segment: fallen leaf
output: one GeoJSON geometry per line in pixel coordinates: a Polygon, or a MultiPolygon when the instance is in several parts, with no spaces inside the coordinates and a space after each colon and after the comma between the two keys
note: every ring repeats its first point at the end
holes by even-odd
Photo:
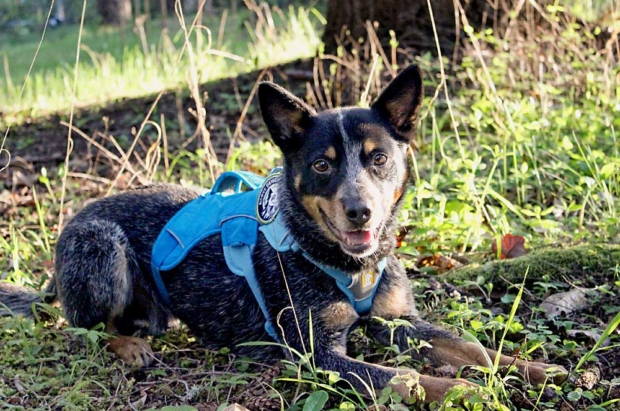
{"type": "Polygon", "coordinates": [[[241,405],[237,404],[232,404],[228,406],[222,411],[249,411],[247,408],[241,405]]]}
{"type": "Polygon", "coordinates": [[[47,271],[51,271],[54,267],[54,261],[50,259],[49,259],[41,262],[41,266],[47,271]]]}
{"type": "Polygon", "coordinates": [[[32,187],[38,180],[40,176],[36,173],[29,173],[27,174],[17,169],[12,176],[12,186],[15,187],[19,186],[32,187]]]}
{"type": "Polygon", "coordinates": [[[540,308],[544,311],[547,318],[552,319],[562,314],[567,315],[577,310],[587,307],[589,304],[585,291],[577,288],[567,292],[553,294],[549,296],[540,304],[540,308]]]}
{"type": "Polygon", "coordinates": [[[416,264],[417,267],[422,268],[422,267],[427,268],[434,270],[438,274],[440,274],[463,266],[463,264],[456,260],[438,253],[431,256],[421,256],[418,260],[416,264]]]}
{"type": "Polygon", "coordinates": [[[143,407],[146,404],[147,396],[148,395],[144,394],[137,400],[129,403],[132,409],[139,409],[143,407]]]}
{"type": "Polygon", "coordinates": [[[600,380],[601,376],[601,371],[597,368],[590,368],[580,375],[580,376],[575,384],[578,387],[582,387],[588,390],[592,390],[596,384],[597,385],[600,380]]]}
{"type": "MultiPolygon", "coordinates": [[[[526,254],[525,245],[525,241],[524,237],[520,236],[515,236],[509,233],[503,236],[501,240],[501,252],[500,259],[510,259],[522,256],[526,254]]],[[[495,255],[497,255],[498,249],[498,245],[496,240],[492,246],[492,250],[495,255]]]]}
{"type": "Polygon", "coordinates": [[[21,394],[22,394],[26,391],[24,387],[21,383],[18,375],[15,375],[14,380],[14,384],[17,391],[21,394]]]}
{"type": "MultiPolygon", "coordinates": [[[[597,342],[602,337],[601,333],[592,330],[572,329],[568,330],[567,334],[572,337],[577,337],[581,335],[588,337],[595,342],[597,342]]],[[[610,339],[606,338],[601,345],[602,346],[608,346],[610,343],[610,339]]]]}

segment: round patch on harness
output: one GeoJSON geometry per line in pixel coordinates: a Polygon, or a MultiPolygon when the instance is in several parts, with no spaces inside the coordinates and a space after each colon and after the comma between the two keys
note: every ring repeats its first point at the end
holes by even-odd
{"type": "Polygon", "coordinates": [[[269,175],[261,187],[258,196],[256,208],[256,213],[258,221],[262,224],[270,224],[275,218],[279,210],[278,191],[278,184],[283,174],[278,170],[269,175]]]}

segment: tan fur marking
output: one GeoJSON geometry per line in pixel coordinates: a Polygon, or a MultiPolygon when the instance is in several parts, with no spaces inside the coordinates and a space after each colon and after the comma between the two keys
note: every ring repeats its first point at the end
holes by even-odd
{"type": "Polygon", "coordinates": [[[331,146],[324,152],[324,156],[328,158],[328,159],[335,160],[336,158],[336,151],[334,147],[332,146],[331,146]]]}
{"type": "Polygon", "coordinates": [[[404,183],[408,180],[408,175],[407,171],[405,171],[402,177],[403,185],[395,190],[394,194],[392,208],[404,193],[406,189],[406,184],[404,183]]]}
{"type": "Polygon", "coordinates": [[[369,155],[377,146],[376,142],[372,139],[368,138],[364,140],[363,145],[364,153],[367,155],[369,155]]]}
{"type": "Polygon", "coordinates": [[[297,191],[300,191],[301,179],[302,179],[301,175],[298,175],[294,177],[294,185],[297,191]]]}
{"type": "Polygon", "coordinates": [[[493,364],[487,364],[486,358],[483,352],[479,349],[477,345],[456,340],[436,339],[429,341],[432,346],[432,356],[442,363],[449,364],[458,367],[469,365],[491,366],[493,364]]]}
{"type": "Polygon", "coordinates": [[[306,210],[317,224],[326,236],[326,237],[335,242],[339,241],[332,233],[330,229],[325,224],[323,216],[321,214],[320,210],[322,210],[329,216],[333,216],[332,207],[332,202],[328,199],[315,196],[302,196],[302,204],[306,210]]]}
{"type": "Polygon", "coordinates": [[[331,221],[337,228],[343,229],[349,226],[349,221],[344,211],[342,204],[335,199],[340,199],[344,198],[344,185],[341,185],[338,189],[334,198],[334,204],[330,207],[329,212],[325,210],[331,221]]]}
{"type": "Polygon", "coordinates": [[[345,328],[353,324],[358,319],[358,315],[350,304],[345,302],[337,302],[332,304],[331,304],[322,311],[320,315],[323,322],[327,328],[332,329],[345,328]]]}
{"type": "Polygon", "coordinates": [[[375,296],[371,312],[371,316],[377,316],[383,318],[397,318],[406,316],[412,314],[412,310],[415,310],[411,296],[406,287],[399,286],[395,286],[386,292],[380,292],[375,296]]]}
{"type": "Polygon", "coordinates": [[[403,195],[404,191],[402,188],[398,188],[394,191],[393,202],[392,207],[398,202],[402,195],[403,195]]]}
{"type": "MultiPolygon", "coordinates": [[[[402,127],[404,123],[408,122],[409,123],[415,124],[417,117],[417,109],[411,116],[407,117],[400,117],[392,118],[391,121],[396,128],[402,127]]],[[[386,111],[389,113],[401,113],[401,108],[403,103],[400,98],[395,101],[391,101],[386,104],[386,111]]]]}

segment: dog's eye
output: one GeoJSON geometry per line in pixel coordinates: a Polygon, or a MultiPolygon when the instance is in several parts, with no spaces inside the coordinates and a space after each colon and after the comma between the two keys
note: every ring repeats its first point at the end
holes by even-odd
{"type": "Polygon", "coordinates": [[[329,169],[330,167],[326,160],[319,159],[321,160],[317,160],[313,163],[313,167],[317,172],[321,173],[325,173],[330,170],[329,169]]]}
{"type": "Polygon", "coordinates": [[[373,159],[373,164],[376,166],[381,166],[387,163],[388,158],[385,154],[381,153],[378,153],[377,155],[376,153],[373,159]]]}

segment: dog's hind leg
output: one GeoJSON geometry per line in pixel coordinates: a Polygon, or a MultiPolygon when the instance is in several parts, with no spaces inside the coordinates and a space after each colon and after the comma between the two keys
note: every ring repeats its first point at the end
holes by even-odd
{"type": "Polygon", "coordinates": [[[123,230],[115,223],[102,220],[73,221],[68,224],[58,240],[55,265],[55,278],[58,296],[68,321],[73,327],[91,328],[103,322],[106,332],[117,335],[107,341],[110,349],[119,355],[125,362],[139,366],[148,365],[152,359],[152,352],[147,342],[138,338],[121,335],[131,333],[133,319],[128,312],[134,296],[135,283],[139,281],[140,272],[135,254],[123,230]]]}

